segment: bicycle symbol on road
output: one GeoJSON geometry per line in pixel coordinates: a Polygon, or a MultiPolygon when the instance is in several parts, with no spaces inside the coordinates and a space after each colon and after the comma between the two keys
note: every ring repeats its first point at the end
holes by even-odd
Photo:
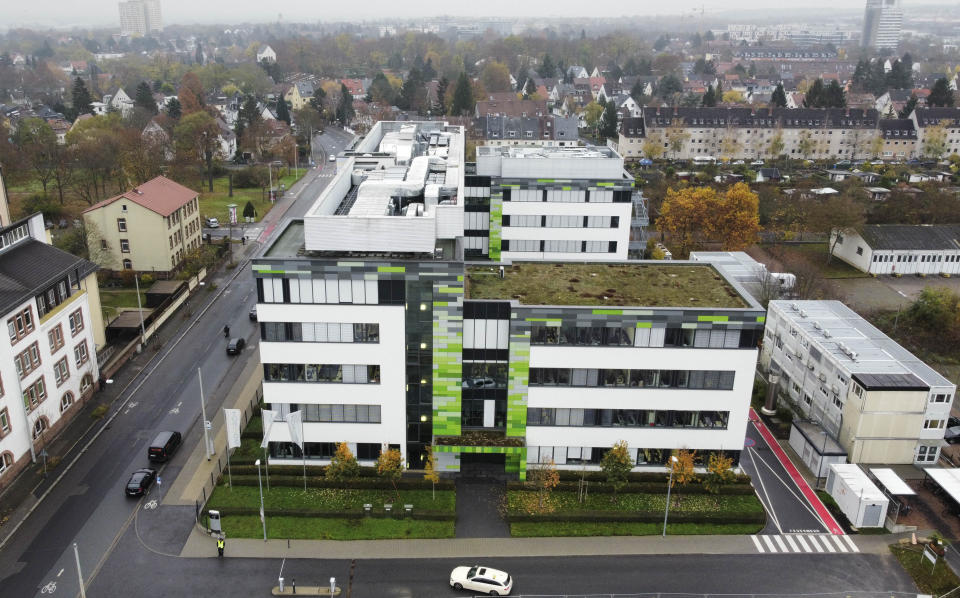
{"type": "Polygon", "coordinates": [[[157,508],[158,504],[157,500],[153,499],[145,503],[143,508],[146,510],[150,510],[155,509],[157,508]]]}
{"type": "Polygon", "coordinates": [[[57,585],[55,581],[52,581],[47,584],[41,588],[41,594],[52,594],[57,590],[57,585]]]}

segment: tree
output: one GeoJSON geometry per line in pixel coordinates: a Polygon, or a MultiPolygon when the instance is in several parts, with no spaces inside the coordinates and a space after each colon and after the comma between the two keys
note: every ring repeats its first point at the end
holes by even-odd
{"type": "Polygon", "coordinates": [[[778,129],[776,133],[771,138],[766,149],[770,157],[775,159],[782,155],[785,147],[782,131],[778,129]]]}
{"type": "Polygon", "coordinates": [[[709,492],[717,494],[721,491],[722,487],[734,481],[736,476],[732,469],[733,463],[733,459],[721,451],[715,451],[710,454],[707,469],[709,474],[704,481],[704,485],[709,492]]]}
{"type": "Polygon", "coordinates": [[[797,145],[798,153],[804,157],[804,159],[809,159],[809,156],[815,151],[816,143],[813,138],[811,132],[807,129],[805,129],[800,132],[800,138],[797,145]]]}
{"type": "Polygon", "coordinates": [[[346,127],[350,125],[355,115],[355,111],[353,105],[353,99],[351,93],[345,84],[341,83],[340,96],[337,104],[336,113],[336,120],[346,127]]]}
{"type": "Polygon", "coordinates": [[[691,250],[698,247],[705,241],[711,239],[720,240],[724,251],[735,251],[742,250],[755,242],[759,229],[759,199],[745,183],[737,183],[720,196],[712,187],[689,187],[678,190],[669,189],[662,203],[656,225],[661,232],[669,234],[672,242],[678,249],[675,253],[685,258],[691,250]]]}
{"type": "Polygon", "coordinates": [[[808,211],[808,225],[816,232],[822,232],[830,234],[829,250],[827,254],[827,263],[831,262],[835,248],[842,235],[847,235],[853,233],[865,223],[865,211],[863,202],[849,197],[835,195],[824,201],[816,201],[808,211]]]}
{"type": "Polygon", "coordinates": [[[399,449],[388,449],[385,444],[377,460],[377,469],[378,475],[390,481],[395,493],[398,503],[400,499],[397,483],[401,476],[404,470],[404,465],[402,455],[399,449]]]}
{"type": "Polygon", "coordinates": [[[489,92],[511,91],[510,73],[506,64],[496,61],[488,61],[484,66],[480,73],[480,80],[485,89],[489,92]]]}
{"type": "Polygon", "coordinates": [[[556,76],[557,69],[552,59],[549,54],[545,54],[542,59],[541,63],[537,69],[537,73],[544,78],[552,78],[556,76]]]}
{"type": "Polygon", "coordinates": [[[337,446],[335,453],[326,469],[325,475],[326,479],[334,481],[341,481],[354,478],[360,473],[360,467],[356,459],[350,450],[346,442],[339,442],[337,446]]]}
{"type": "Polygon", "coordinates": [[[431,482],[432,486],[432,497],[435,501],[435,487],[440,478],[437,471],[437,465],[436,456],[432,447],[428,445],[426,448],[426,455],[424,469],[425,470],[424,479],[431,482]]]}
{"type": "Polygon", "coordinates": [[[949,87],[949,84],[946,78],[939,78],[934,83],[927,98],[927,105],[931,107],[951,107],[955,104],[953,94],[949,87]]]}
{"type": "Polygon", "coordinates": [[[733,159],[738,156],[741,148],[741,144],[739,138],[739,129],[732,126],[728,126],[720,143],[720,152],[722,157],[726,159],[733,159]]]}
{"type": "Polygon", "coordinates": [[[252,202],[248,200],[243,208],[242,215],[245,219],[250,218],[256,218],[256,210],[252,202]]]}
{"type": "Polygon", "coordinates": [[[396,99],[397,105],[404,110],[410,110],[419,113],[425,112],[428,107],[426,99],[426,91],[425,82],[421,73],[418,69],[414,68],[409,71],[406,79],[402,84],[399,95],[396,99]]]}
{"type": "Polygon", "coordinates": [[[717,101],[713,86],[712,85],[708,85],[707,91],[703,94],[702,99],[702,105],[705,107],[716,107],[717,101]]]}
{"type": "Polygon", "coordinates": [[[178,93],[178,97],[182,106],[182,110],[183,114],[189,114],[201,110],[204,105],[204,90],[198,76],[193,71],[189,71],[182,77],[178,93]]]}
{"type": "Polygon", "coordinates": [[[471,83],[465,72],[461,72],[459,76],[455,87],[452,104],[451,114],[454,116],[463,116],[474,111],[475,105],[471,83]]]}
{"type": "Polygon", "coordinates": [[[615,102],[610,99],[606,104],[599,125],[599,130],[600,136],[607,138],[612,138],[617,136],[618,115],[615,102]]]}
{"type": "Polygon", "coordinates": [[[677,155],[682,149],[684,145],[689,138],[690,134],[679,119],[674,119],[666,131],[667,143],[675,159],[677,155]]]}
{"type": "Polygon", "coordinates": [[[289,125],[291,122],[291,118],[288,106],[286,101],[282,97],[277,99],[277,103],[276,118],[279,120],[284,122],[289,125]]]}
{"type": "Polygon", "coordinates": [[[86,114],[92,112],[92,100],[91,95],[86,86],[82,78],[76,77],[73,84],[72,91],[72,106],[74,115],[86,114]]]}
{"type": "MultiPolygon", "coordinates": [[[[683,486],[698,479],[695,470],[695,466],[696,452],[685,449],[680,449],[672,456],[676,459],[671,458],[669,464],[672,474],[671,488],[678,485],[683,486]]],[[[679,494],[674,494],[674,499],[679,506],[680,498],[679,494]]]]}
{"type": "Polygon", "coordinates": [[[917,96],[912,93],[908,100],[905,104],[903,109],[898,113],[898,117],[902,119],[908,119],[916,107],[918,100],[917,96]]]}
{"type": "Polygon", "coordinates": [[[216,152],[219,148],[219,140],[220,130],[213,117],[203,110],[184,115],[174,129],[173,139],[178,163],[189,165],[194,163],[199,167],[197,171],[202,173],[202,167],[205,162],[208,171],[209,181],[209,190],[213,192],[213,159],[216,152]]]}
{"type": "Polygon", "coordinates": [[[172,119],[177,120],[181,117],[182,113],[182,106],[178,98],[174,97],[167,101],[166,106],[166,112],[168,116],[172,119]]]}
{"type": "Polygon", "coordinates": [[[924,128],[923,136],[922,153],[925,158],[938,159],[947,152],[948,129],[949,121],[944,121],[933,125],[929,125],[924,128]]]}
{"type": "Polygon", "coordinates": [[[551,491],[560,483],[559,473],[553,460],[549,458],[545,461],[538,462],[528,469],[525,485],[533,489],[536,500],[524,505],[525,510],[531,514],[551,513],[554,509],[550,502],[551,491]]]}
{"type": "Polygon", "coordinates": [[[40,118],[32,117],[24,119],[18,124],[14,140],[32,170],[37,181],[42,184],[44,196],[47,192],[47,187],[54,175],[56,168],[56,161],[55,156],[58,145],[56,135],[48,123],[40,118]]]}
{"type": "Polygon", "coordinates": [[[668,74],[661,78],[658,85],[657,94],[662,98],[668,98],[675,94],[683,93],[683,84],[674,74],[668,74]]]}
{"type": "Polygon", "coordinates": [[[614,446],[604,453],[601,463],[601,469],[605,475],[608,483],[614,489],[613,498],[614,502],[616,499],[616,493],[627,483],[628,475],[634,466],[634,461],[631,457],[626,440],[619,440],[614,446]]]}
{"type": "Polygon", "coordinates": [[[436,103],[432,109],[437,114],[442,115],[446,113],[446,95],[450,84],[449,80],[445,75],[439,79],[437,86],[436,103]]]}
{"type": "Polygon", "coordinates": [[[158,111],[156,103],[154,100],[152,91],[148,83],[143,81],[137,85],[134,101],[134,106],[143,110],[144,110],[151,115],[156,115],[158,111]]]}
{"type": "Polygon", "coordinates": [[[382,71],[376,74],[369,87],[368,92],[371,101],[382,104],[391,105],[395,102],[396,91],[382,71]]]}
{"type": "Polygon", "coordinates": [[[664,150],[664,141],[662,133],[659,131],[651,131],[646,137],[642,145],[643,155],[651,160],[656,160],[663,156],[664,150]]]}
{"type": "Polygon", "coordinates": [[[771,104],[775,107],[785,108],[787,105],[787,101],[784,88],[782,82],[780,82],[775,89],[771,97],[771,104]]]}
{"type": "Polygon", "coordinates": [[[737,104],[744,103],[745,99],[743,95],[740,91],[730,90],[722,93],[721,99],[723,103],[728,104],[737,104]]]}
{"type": "Polygon", "coordinates": [[[592,101],[583,108],[585,125],[589,128],[593,129],[598,126],[605,109],[604,105],[600,104],[596,101],[592,101]]]}

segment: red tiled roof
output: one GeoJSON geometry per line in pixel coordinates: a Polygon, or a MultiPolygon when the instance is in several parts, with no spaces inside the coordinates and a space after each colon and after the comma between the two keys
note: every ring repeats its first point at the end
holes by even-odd
{"type": "Polygon", "coordinates": [[[158,176],[123,194],[102,201],[85,210],[84,213],[98,209],[121,199],[129,200],[162,216],[168,216],[181,207],[198,196],[199,193],[162,176],[158,176]]]}

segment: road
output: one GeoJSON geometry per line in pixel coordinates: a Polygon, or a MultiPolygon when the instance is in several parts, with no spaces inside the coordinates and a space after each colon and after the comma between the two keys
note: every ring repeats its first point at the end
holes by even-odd
{"type": "MultiPolygon", "coordinates": [[[[200,439],[200,385],[196,370],[201,369],[209,419],[219,408],[232,381],[253,356],[259,332],[246,313],[256,301],[253,280],[245,263],[223,274],[193,314],[176,315],[163,331],[162,347],[141,372],[118,376],[117,384],[127,384],[105,422],[105,429],[97,427],[78,445],[86,449],[0,552],[0,595],[15,597],[47,595],[53,587],[59,595],[73,596],[80,593],[72,545],[76,542],[85,579],[94,579],[134,519],[141,501],[125,498],[123,488],[130,471],[150,465],[146,458],[147,445],[159,431],[172,429],[184,431],[184,448],[161,469],[160,478],[172,483],[190,451],[200,439]],[[232,336],[245,336],[248,346],[239,357],[226,356],[222,328],[229,323],[232,336]]],[[[303,190],[293,207],[294,213],[303,213],[329,180],[320,169],[308,173],[303,190]]],[[[319,151],[325,153],[342,147],[350,135],[332,131],[317,138],[319,151]]],[[[192,508],[179,519],[187,523],[186,531],[193,519],[192,508]]],[[[155,486],[145,500],[150,501],[159,489],[155,486]]],[[[125,575],[133,575],[133,570],[125,569],[125,575]]]]}

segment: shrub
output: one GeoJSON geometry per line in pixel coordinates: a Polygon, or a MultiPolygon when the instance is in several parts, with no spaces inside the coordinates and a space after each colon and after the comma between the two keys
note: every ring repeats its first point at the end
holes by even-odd
{"type": "Polygon", "coordinates": [[[341,481],[356,477],[360,468],[356,459],[345,442],[337,443],[337,449],[325,473],[327,479],[337,481],[341,481]]]}
{"type": "Polygon", "coordinates": [[[260,167],[248,167],[234,172],[233,181],[234,188],[254,188],[266,186],[269,180],[269,176],[266,168],[260,167]]]}

